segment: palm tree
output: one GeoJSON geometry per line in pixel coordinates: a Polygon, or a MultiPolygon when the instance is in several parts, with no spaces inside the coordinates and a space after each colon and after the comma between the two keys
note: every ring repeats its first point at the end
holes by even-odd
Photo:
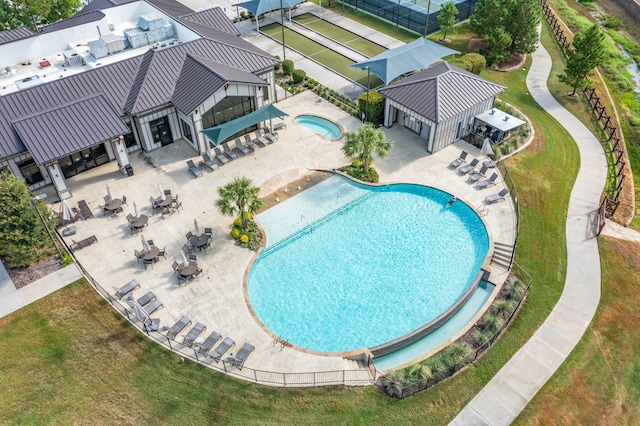
{"type": "Polygon", "coordinates": [[[356,131],[350,131],[345,134],[346,141],[342,148],[343,153],[350,158],[357,157],[362,164],[363,172],[368,172],[374,153],[381,157],[387,156],[389,151],[393,145],[392,141],[386,139],[385,134],[380,130],[373,127],[370,123],[362,124],[356,131]]]}
{"type": "Polygon", "coordinates": [[[233,215],[238,214],[242,222],[243,229],[247,228],[248,213],[252,215],[256,211],[262,207],[262,202],[258,197],[259,187],[253,186],[251,179],[244,177],[236,177],[230,182],[217,190],[220,197],[216,202],[216,205],[222,214],[227,215],[233,215]]]}

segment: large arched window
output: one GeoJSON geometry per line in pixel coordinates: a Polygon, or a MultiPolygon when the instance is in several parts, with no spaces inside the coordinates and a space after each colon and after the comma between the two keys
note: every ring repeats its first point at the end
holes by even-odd
{"type": "MultiPolygon", "coordinates": [[[[202,115],[202,124],[204,129],[216,126],[227,122],[245,115],[251,112],[255,111],[255,101],[254,97],[236,96],[225,98],[209,110],[202,115]]],[[[230,136],[229,140],[254,130],[257,129],[257,125],[253,125],[248,128],[241,131],[234,135],[230,136]]]]}

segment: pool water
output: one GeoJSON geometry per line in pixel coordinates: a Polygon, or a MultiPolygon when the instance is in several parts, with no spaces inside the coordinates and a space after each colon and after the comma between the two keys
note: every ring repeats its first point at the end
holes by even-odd
{"type": "Polygon", "coordinates": [[[336,140],[342,138],[342,132],[339,126],[331,121],[314,115],[299,115],[294,120],[296,123],[309,128],[320,135],[329,140],[336,140]]]}
{"type": "Polygon", "coordinates": [[[431,321],[453,304],[465,291],[477,274],[488,252],[489,242],[485,227],[473,209],[459,201],[449,208],[444,207],[452,195],[429,187],[404,184],[375,187],[359,185],[339,176],[335,176],[260,214],[258,218],[267,235],[267,245],[250,270],[247,281],[247,291],[250,303],[258,318],[275,334],[297,346],[320,352],[340,352],[378,345],[402,336],[431,321]]]}

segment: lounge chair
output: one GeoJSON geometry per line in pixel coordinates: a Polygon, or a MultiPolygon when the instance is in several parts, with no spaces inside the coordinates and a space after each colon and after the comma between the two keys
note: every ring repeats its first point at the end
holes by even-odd
{"type": "Polygon", "coordinates": [[[503,188],[498,194],[494,194],[490,195],[485,198],[485,203],[489,204],[495,202],[504,200],[506,196],[507,196],[509,192],[506,188],[503,188]]]}
{"type": "Polygon", "coordinates": [[[216,157],[223,165],[231,161],[230,157],[229,159],[224,153],[223,155],[222,151],[217,147],[214,148],[214,153],[216,157]]]}
{"type": "Polygon", "coordinates": [[[494,172],[490,177],[489,179],[486,179],[478,182],[476,186],[481,189],[491,186],[496,184],[496,182],[498,175],[494,172]]]}
{"type": "Polygon", "coordinates": [[[150,315],[155,311],[161,307],[163,307],[163,303],[161,302],[157,299],[153,301],[148,305],[144,307],[144,308],[148,315],[150,315]]]}
{"type": "Polygon", "coordinates": [[[79,200],[78,202],[78,206],[80,210],[80,213],[83,219],[85,220],[91,217],[93,217],[93,214],[91,210],[88,206],[85,200],[79,200]]]}
{"type": "Polygon", "coordinates": [[[208,337],[199,345],[198,352],[199,353],[203,355],[206,355],[217,342],[221,339],[221,335],[217,332],[216,331],[212,331],[208,337]]]}
{"type": "Polygon", "coordinates": [[[158,331],[160,323],[160,321],[157,317],[152,319],[151,318],[145,322],[144,325],[144,330],[147,332],[154,331],[158,331]]]}
{"type": "Polygon", "coordinates": [[[206,153],[202,155],[203,159],[203,164],[205,164],[212,172],[220,167],[215,163],[213,161],[210,156],[206,153]]]}
{"type": "Polygon", "coordinates": [[[479,171],[473,171],[469,176],[467,180],[467,181],[471,183],[475,183],[480,179],[484,177],[488,169],[486,165],[483,165],[479,171]]]}
{"type": "Polygon", "coordinates": [[[233,159],[237,159],[238,157],[237,153],[233,151],[233,149],[229,146],[227,142],[224,142],[220,145],[223,147],[224,153],[227,156],[233,160],[233,159]]]}
{"type": "Polygon", "coordinates": [[[216,363],[219,362],[222,357],[231,347],[235,345],[235,342],[231,338],[227,337],[211,352],[210,351],[209,355],[216,363]]]}
{"type": "Polygon", "coordinates": [[[264,137],[268,139],[271,143],[277,142],[278,138],[278,136],[277,132],[273,132],[267,127],[266,127],[262,129],[262,130],[264,134],[264,137]]]}
{"type": "Polygon", "coordinates": [[[193,160],[188,160],[187,163],[189,170],[196,178],[202,176],[203,174],[203,172],[194,164],[193,160]]]}
{"type": "Polygon", "coordinates": [[[140,287],[140,283],[136,280],[134,279],[126,284],[120,288],[113,288],[117,291],[116,292],[115,296],[119,299],[120,299],[135,289],[140,287]]]}
{"type": "Polygon", "coordinates": [[[244,137],[246,146],[247,146],[255,152],[256,151],[260,148],[251,138],[249,134],[245,134],[244,137]]]}
{"type": "Polygon", "coordinates": [[[241,370],[244,363],[250,354],[254,351],[255,347],[247,343],[246,342],[238,352],[235,357],[232,358],[232,365],[239,368],[241,370]]]}
{"type": "Polygon", "coordinates": [[[235,147],[235,151],[236,150],[240,152],[244,155],[247,155],[251,153],[251,149],[248,147],[243,145],[239,137],[234,140],[235,147]]]}
{"type": "Polygon", "coordinates": [[[458,173],[461,175],[465,175],[474,169],[475,167],[479,162],[478,158],[474,158],[468,165],[463,166],[458,169],[458,173]]]}
{"type": "Polygon", "coordinates": [[[189,324],[191,323],[191,321],[188,316],[185,315],[177,322],[173,325],[167,333],[167,337],[173,339],[189,324]]]}
{"type": "Polygon", "coordinates": [[[256,136],[255,140],[263,145],[263,146],[270,145],[272,142],[266,138],[262,136],[259,130],[254,132],[255,136],[256,136]]]}
{"type": "MultiPolygon", "coordinates": [[[[157,299],[155,295],[151,290],[144,295],[138,299],[137,298],[137,302],[140,306],[144,306],[152,301],[157,299]]],[[[132,296],[132,292],[128,295],[132,296]]]]}
{"type": "Polygon", "coordinates": [[[273,131],[276,131],[282,128],[286,128],[287,126],[285,121],[281,121],[273,124],[273,131]]]}
{"type": "Polygon", "coordinates": [[[205,325],[199,322],[197,322],[190,330],[184,338],[183,344],[190,347],[192,346],[195,340],[201,333],[203,331],[207,328],[206,327],[205,325]]]}
{"type": "Polygon", "coordinates": [[[454,168],[456,168],[462,164],[466,162],[467,153],[466,151],[462,151],[459,157],[451,162],[449,166],[449,167],[454,168]]]}

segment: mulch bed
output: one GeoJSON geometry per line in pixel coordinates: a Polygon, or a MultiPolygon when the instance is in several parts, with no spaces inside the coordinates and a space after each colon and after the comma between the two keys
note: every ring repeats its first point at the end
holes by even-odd
{"type": "Polygon", "coordinates": [[[29,284],[54,272],[61,269],[60,261],[57,255],[53,255],[43,259],[36,263],[25,268],[10,268],[5,266],[10,277],[17,289],[23,288],[29,284]]]}

